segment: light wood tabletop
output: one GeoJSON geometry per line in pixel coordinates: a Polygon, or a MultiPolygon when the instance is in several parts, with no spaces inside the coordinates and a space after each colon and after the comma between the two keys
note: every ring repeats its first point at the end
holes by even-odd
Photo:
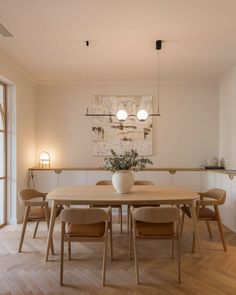
{"type": "Polygon", "coordinates": [[[193,227],[196,239],[197,248],[200,256],[200,241],[198,228],[195,208],[196,202],[199,198],[199,194],[184,187],[149,185],[141,185],[133,186],[132,190],[126,194],[118,194],[114,189],[112,185],[102,185],[98,186],[88,185],[81,185],[83,186],[69,187],[64,187],[58,188],[52,191],[47,195],[47,199],[52,201],[52,208],[45,257],[45,261],[48,261],[49,250],[52,239],[54,225],[55,223],[57,207],[60,205],[71,205],[75,204],[80,205],[104,204],[109,205],[144,205],[151,204],[149,205],[162,204],[186,204],[190,206],[192,214],[193,227]]]}

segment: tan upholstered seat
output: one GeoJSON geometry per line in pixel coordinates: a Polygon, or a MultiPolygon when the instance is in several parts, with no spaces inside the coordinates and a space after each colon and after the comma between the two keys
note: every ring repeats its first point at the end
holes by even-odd
{"type": "MultiPolygon", "coordinates": [[[[198,215],[199,219],[215,219],[216,217],[216,215],[214,211],[209,208],[204,207],[200,207],[199,210],[198,215]]],[[[190,218],[191,218],[191,214],[189,206],[184,206],[181,208],[186,215],[190,218]]]]}
{"type": "Polygon", "coordinates": [[[178,278],[179,284],[181,281],[180,256],[180,252],[179,223],[180,216],[179,209],[175,207],[153,207],[143,207],[137,208],[131,207],[132,223],[134,251],[135,264],[136,278],[136,282],[139,283],[139,277],[138,262],[137,253],[136,238],[145,238],[168,239],[172,241],[172,258],[174,249],[173,244],[174,240],[177,240],[178,248],[178,278]]]}
{"type": "Polygon", "coordinates": [[[69,237],[78,237],[76,236],[83,237],[101,237],[104,235],[105,231],[105,222],[100,222],[102,223],[84,224],[68,224],[68,228],[66,231],[66,236],[69,237]]]}
{"type": "Polygon", "coordinates": [[[104,242],[103,264],[102,277],[102,285],[106,284],[105,283],[106,259],[107,253],[108,231],[109,224],[111,219],[111,209],[110,207],[106,209],[96,208],[67,208],[62,211],[60,217],[62,223],[61,230],[61,248],[60,271],[60,285],[63,285],[63,272],[64,250],[64,241],[68,241],[69,259],[71,259],[71,242],[78,242],[82,241],[93,242],[97,241],[104,242]]]}
{"type": "Polygon", "coordinates": [[[147,222],[137,221],[136,224],[136,230],[138,235],[141,236],[169,236],[174,235],[174,223],[151,223],[147,222]]]}
{"type": "MultiPolygon", "coordinates": [[[[222,227],[220,215],[218,207],[219,205],[223,205],[225,202],[226,197],[226,193],[223,189],[216,188],[212,189],[211,189],[204,193],[199,193],[200,197],[200,199],[197,203],[196,210],[197,219],[206,221],[207,227],[209,234],[210,238],[212,238],[212,234],[210,226],[209,221],[217,221],[224,250],[225,251],[227,251],[226,243],[225,242],[222,227]]],[[[188,206],[182,206],[181,208],[182,212],[181,233],[182,234],[184,222],[185,215],[186,215],[190,218],[191,218],[191,214],[190,209],[188,206]]],[[[193,243],[192,250],[194,253],[195,243],[195,238],[193,234],[193,243]]]]}

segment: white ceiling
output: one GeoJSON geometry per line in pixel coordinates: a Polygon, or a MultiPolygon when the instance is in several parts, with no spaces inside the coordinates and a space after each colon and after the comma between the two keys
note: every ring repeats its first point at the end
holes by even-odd
{"type": "Polygon", "coordinates": [[[215,80],[236,66],[236,0],[39,0],[0,0],[0,20],[15,36],[11,38],[0,37],[0,49],[16,62],[36,80],[85,80],[86,52],[84,40],[91,40],[91,45],[89,49],[89,80],[155,80],[156,59],[155,40],[160,39],[165,40],[163,48],[160,53],[160,68],[161,78],[167,80],[215,80]]]}

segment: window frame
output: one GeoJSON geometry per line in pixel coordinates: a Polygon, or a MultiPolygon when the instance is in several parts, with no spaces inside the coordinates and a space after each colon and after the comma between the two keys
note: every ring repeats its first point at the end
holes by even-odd
{"type": "Polygon", "coordinates": [[[2,177],[0,174],[0,181],[3,181],[4,192],[3,201],[3,221],[4,222],[0,223],[0,228],[6,224],[7,218],[7,96],[7,85],[0,81],[0,84],[3,88],[3,115],[1,113],[0,116],[3,116],[3,125],[3,129],[0,129],[0,132],[4,134],[4,152],[3,150],[4,156],[4,164],[3,162],[4,168],[4,174],[2,177]]]}

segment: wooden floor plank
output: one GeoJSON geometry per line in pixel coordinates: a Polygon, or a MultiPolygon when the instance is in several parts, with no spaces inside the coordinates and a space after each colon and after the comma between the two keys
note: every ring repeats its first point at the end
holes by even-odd
{"type": "Polygon", "coordinates": [[[182,285],[177,283],[177,262],[170,258],[170,243],[166,241],[138,241],[138,250],[140,270],[141,285],[135,285],[134,261],[128,258],[128,237],[126,233],[120,234],[119,224],[114,223],[114,262],[108,259],[106,280],[107,286],[101,287],[102,252],[103,245],[95,243],[72,244],[72,261],[68,261],[67,253],[65,257],[64,278],[65,286],[59,287],[59,265],[60,231],[59,223],[56,224],[54,236],[56,253],[54,257],[50,256],[50,261],[45,264],[44,259],[47,232],[45,224],[40,224],[37,239],[32,239],[34,224],[29,224],[27,229],[22,253],[17,253],[21,229],[21,225],[3,227],[0,231],[0,294],[34,295],[73,294],[87,295],[91,294],[100,295],[121,295],[125,294],[136,295],[146,294],[150,295],[155,294],[193,295],[197,294],[210,295],[236,294],[236,234],[224,227],[226,241],[228,248],[228,252],[224,253],[216,224],[212,226],[214,238],[210,240],[204,223],[200,224],[200,233],[202,241],[202,260],[195,254],[190,254],[192,233],[191,222],[186,220],[181,244],[182,258],[182,285]]]}

